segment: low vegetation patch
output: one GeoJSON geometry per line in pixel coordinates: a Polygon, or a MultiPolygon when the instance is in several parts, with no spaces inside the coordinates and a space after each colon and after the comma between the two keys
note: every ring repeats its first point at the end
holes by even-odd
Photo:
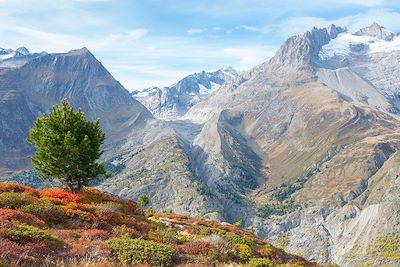
{"type": "MultiPolygon", "coordinates": [[[[221,224],[217,221],[207,220],[171,213],[163,213],[145,212],[134,202],[103,193],[95,189],[87,188],[77,194],[58,188],[47,189],[39,191],[14,183],[0,183],[0,266],[133,266],[137,265],[150,266],[183,266],[193,264],[200,266],[217,266],[227,264],[250,266],[283,266],[297,262],[305,266],[318,266],[297,256],[291,255],[257,238],[251,233],[241,229],[239,225],[221,224]],[[267,263],[276,265],[259,265],[267,263]]],[[[142,203],[141,207],[146,208],[146,203],[142,203]]]]}
{"type": "Polygon", "coordinates": [[[133,239],[126,237],[112,239],[107,242],[111,248],[117,252],[119,260],[124,264],[131,265],[137,265],[141,263],[149,263],[154,266],[171,266],[173,257],[175,253],[173,249],[163,244],[157,243],[153,241],[144,240],[138,239],[133,239]]]}

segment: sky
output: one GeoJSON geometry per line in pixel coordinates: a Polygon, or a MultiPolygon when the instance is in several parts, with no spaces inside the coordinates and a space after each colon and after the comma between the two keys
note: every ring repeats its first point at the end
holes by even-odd
{"type": "Polygon", "coordinates": [[[246,70],[268,60],[285,40],[293,35],[302,33],[314,27],[325,27],[333,23],[353,31],[377,22],[391,31],[400,32],[400,0],[317,0],[311,1],[299,0],[92,0],[0,0],[0,47],[15,49],[23,45],[33,52],[66,52],[86,46],[110,72],[118,80],[129,90],[138,90],[152,86],[167,86],[194,72],[213,71],[230,65],[239,70],[246,70]]]}

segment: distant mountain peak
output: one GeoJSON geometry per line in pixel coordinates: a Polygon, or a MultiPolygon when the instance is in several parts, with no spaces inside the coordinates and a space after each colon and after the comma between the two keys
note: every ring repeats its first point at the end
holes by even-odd
{"type": "Polygon", "coordinates": [[[20,47],[15,50],[11,49],[6,49],[0,48],[0,61],[1,61],[14,58],[27,56],[31,55],[29,51],[26,47],[20,47]]]}
{"type": "Polygon", "coordinates": [[[370,26],[363,28],[356,32],[355,35],[360,36],[368,36],[378,38],[387,41],[391,41],[396,35],[377,23],[378,22],[373,22],[370,26]]]}
{"type": "Polygon", "coordinates": [[[239,76],[240,73],[233,68],[234,67],[228,66],[220,70],[224,73],[232,76],[235,77],[239,76]]]}
{"type": "Polygon", "coordinates": [[[143,90],[136,90],[131,93],[133,97],[140,101],[144,105],[158,118],[165,118],[169,119],[178,117],[184,115],[189,108],[215,91],[227,81],[231,81],[238,77],[240,73],[230,66],[212,72],[208,72],[204,70],[187,76],[170,86],[159,88],[154,86],[143,90]]]}
{"type": "Polygon", "coordinates": [[[23,56],[28,55],[30,54],[30,53],[28,49],[26,47],[22,46],[22,47],[17,48],[15,52],[20,54],[21,55],[25,55],[23,56]]]}

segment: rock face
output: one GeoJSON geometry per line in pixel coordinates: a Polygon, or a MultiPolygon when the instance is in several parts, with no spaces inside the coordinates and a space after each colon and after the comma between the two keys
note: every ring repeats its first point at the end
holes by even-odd
{"type": "Polygon", "coordinates": [[[163,119],[173,119],[185,114],[189,108],[205,98],[220,87],[223,83],[231,81],[239,75],[239,71],[234,70],[231,66],[214,72],[206,72],[204,71],[187,76],[175,84],[171,86],[161,88],[155,87],[151,87],[141,91],[136,91],[132,92],[132,96],[139,101],[149,109],[155,117],[163,119]]]}

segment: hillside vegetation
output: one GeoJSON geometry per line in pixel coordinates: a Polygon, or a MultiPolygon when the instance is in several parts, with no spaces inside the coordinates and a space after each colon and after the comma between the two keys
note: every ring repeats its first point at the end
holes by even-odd
{"type": "Polygon", "coordinates": [[[250,233],[241,229],[237,226],[210,221],[169,213],[161,213],[155,214],[150,211],[144,212],[131,200],[124,200],[91,188],[87,188],[77,195],[59,188],[52,188],[39,191],[17,183],[0,183],[0,266],[168,266],[218,266],[228,264],[236,266],[318,266],[314,263],[310,263],[298,256],[291,255],[257,238],[250,233]]]}

